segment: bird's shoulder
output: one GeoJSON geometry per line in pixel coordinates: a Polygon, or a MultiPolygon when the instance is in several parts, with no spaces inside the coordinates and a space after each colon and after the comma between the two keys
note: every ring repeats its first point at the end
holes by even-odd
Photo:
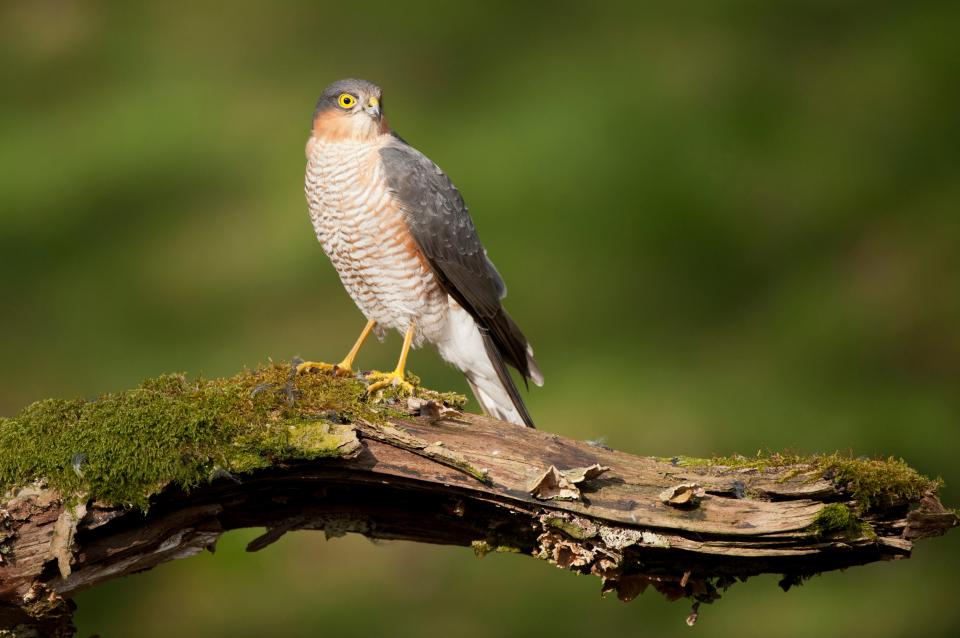
{"type": "Polygon", "coordinates": [[[444,171],[426,155],[398,138],[394,138],[383,146],[379,151],[388,188],[398,201],[412,233],[427,247],[438,253],[454,248],[464,256],[483,252],[477,232],[462,195],[444,171]]]}
{"type": "Polygon", "coordinates": [[[380,159],[388,185],[404,206],[412,212],[416,211],[425,214],[464,215],[469,219],[467,208],[461,194],[447,174],[431,159],[393,133],[390,138],[379,150],[380,159]]]}
{"type": "Polygon", "coordinates": [[[395,135],[379,149],[387,185],[404,212],[405,221],[421,250],[447,285],[456,291],[454,297],[468,302],[468,306],[483,312],[495,312],[506,293],[506,287],[498,272],[488,258],[466,205],[459,191],[444,171],[427,156],[395,135]]]}

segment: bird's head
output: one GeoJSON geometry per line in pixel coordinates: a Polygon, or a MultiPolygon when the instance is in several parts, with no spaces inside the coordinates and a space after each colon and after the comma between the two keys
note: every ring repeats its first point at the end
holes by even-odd
{"type": "Polygon", "coordinates": [[[313,120],[313,137],[327,139],[346,139],[367,140],[387,132],[389,128],[382,112],[382,92],[379,87],[367,81],[359,79],[344,79],[333,83],[324,90],[317,104],[313,120]]]}

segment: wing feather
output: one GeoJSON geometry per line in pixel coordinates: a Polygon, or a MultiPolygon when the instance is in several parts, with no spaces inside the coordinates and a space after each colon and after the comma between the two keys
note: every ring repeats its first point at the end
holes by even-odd
{"type": "Polygon", "coordinates": [[[447,175],[430,159],[398,138],[379,150],[389,187],[400,203],[411,233],[446,292],[471,314],[479,327],[489,335],[503,360],[521,373],[525,379],[532,378],[539,383],[543,383],[526,339],[500,302],[506,294],[506,286],[487,255],[462,197],[447,175]]]}

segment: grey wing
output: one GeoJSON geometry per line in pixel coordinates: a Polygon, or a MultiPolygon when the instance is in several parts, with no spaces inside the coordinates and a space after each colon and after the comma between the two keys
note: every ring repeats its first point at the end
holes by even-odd
{"type": "Polygon", "coordinates": [[[380,150],[388,186],[400,201],[411,233],[446,292],[471,314],[483,332],[489,335],[503,360],[518,370],[524,377],[543,383],[531,355],[527,341],[517,325],[501,306],[501,299],[506,295],[506,287],[501,277],[487,256],[462,197],[445,173],[426,156],[401,141],[397,140],[380,150]]]}

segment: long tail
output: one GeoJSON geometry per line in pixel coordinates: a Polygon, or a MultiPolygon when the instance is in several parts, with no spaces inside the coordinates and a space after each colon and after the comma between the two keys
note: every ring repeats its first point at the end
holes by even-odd
{"type": "MultiPolygon", "coordinates": [[[[447,333],[443,339],[437,343],[438,350],[443,358],[454,365],[464,373],[478,402],[486,414],[512,423],[534,427],[534,423],[524,403],[494,340],[486,331],[479,327],[470,315],[458,307],[450,313],[447,333]]],[[[529,366],[535,372],[531,377],[536,385],[542,385],[543,379],[532,356],[532,350],[527,346],[527,355],[529,366]]]]}
{"type": "Polygon", "coordinates": [[[486,332],[480,332],[490,366],[464,372],[473,392],[485,413],[500,419],[530,427],[535,427],[532,419],[506,366],[491,337],[486,332]],[[490,368],[492,368],[494,376],[489,375],[490,368]]]}

